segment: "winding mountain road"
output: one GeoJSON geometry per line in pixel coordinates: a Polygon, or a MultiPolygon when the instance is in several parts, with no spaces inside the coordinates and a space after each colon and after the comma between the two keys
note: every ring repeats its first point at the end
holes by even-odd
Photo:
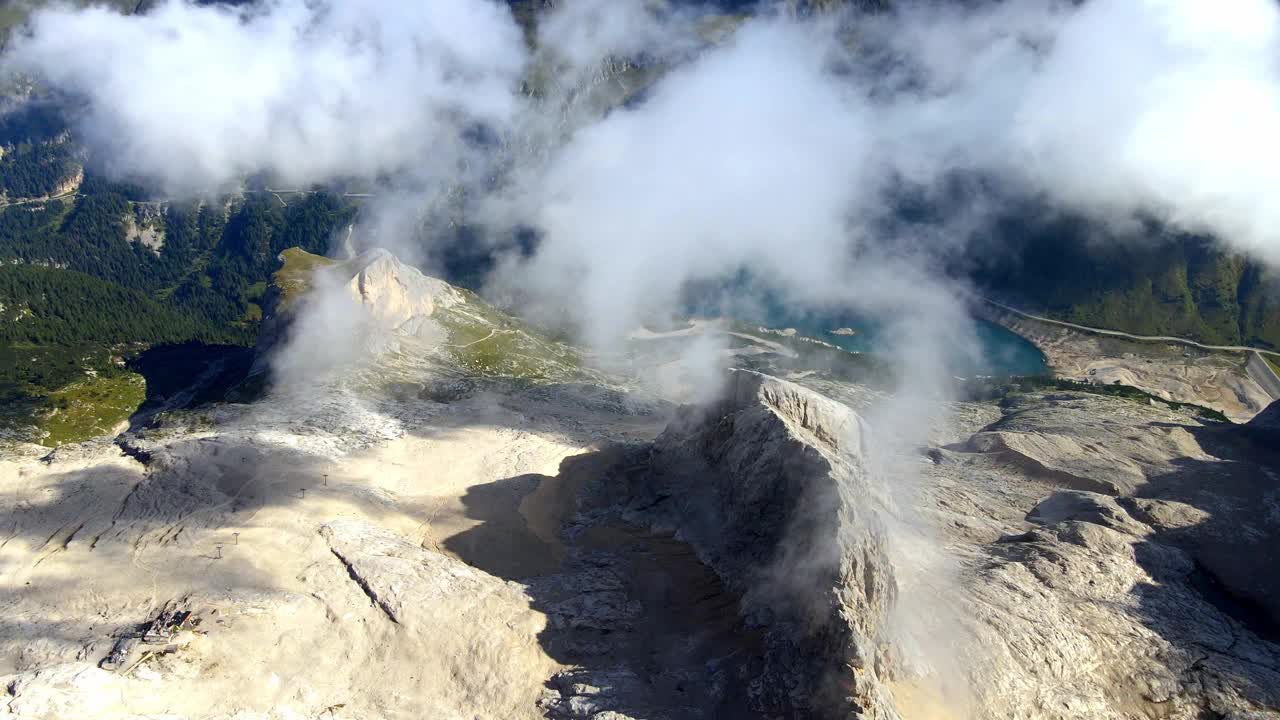
{"type": "Polygon", "coordinates": [[[1208,350],[1243,352],[1252,352],[1280,359],[1280,352],[1256,348],[1249,346],[1226,346],[1205,344],[1192,340],[1169,336],[1156,336],[1140,335],[1072,323],[1029,313],[980,296],[976,296],[982,301],[995,307],[1029,319],[1092,333],[1140,341],[1169,342],[1182,344],[1208,350]]]}

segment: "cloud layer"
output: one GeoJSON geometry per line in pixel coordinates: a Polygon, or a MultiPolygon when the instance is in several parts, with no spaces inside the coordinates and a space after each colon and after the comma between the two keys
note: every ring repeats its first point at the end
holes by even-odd
{"type": "Polygon", "coordinates": [[[531,65],[522,35],[506,6],[494,0],[457,0],[404,4],[361,0],[339,3],[272,0],[242,11],[170,0],[145,15],[124,17],[104,9],[45,9],[8,56],[8,67],[33,73],[85,100],[84,135],[115,173],[158,180],[175,193],[232,186],[247,174],[266,170],[288,184],[412,175],[417,188],[478,181],[494,148],[475,148],[477,136],[523,142],[536,163],[517,162],[526,186],[554,188],[560,196],[520,207],[553,237],[552,252],[586,251],[586,223],[628,236],[610,251],[639,254],[658,221],[696,246],[676,259],[691,263],[686,275],[704,275],[711,257],[724,258],[726,268],[760,260],[772,269],[813,262],[807,237],[840,235],[835,214],[860,226],[874,213],[877,193],[903,179],[928,188],[955,171],[985,173],[1045,197],[1053,204],[1119,223],[1140,214],[1218,238],[1280,264],[1280,208],[1268,197],[1278,175],[1280,100],[1280,8],[1270,0],[1089,0],[1081,4],[1041,0],[962,7],[913,1],[889,15],[845,17],[798,20],[765,12],[726,43],[706,48],[708,12],[678,11],[644,0],[564,2],[538,26],[538,70],[556,80],[536,101],[521,93],[531,65]],[[585,83],[611,83],[600,71],[608,59],[636,59],[649,68],[674,68],[636,112],[565,118],[565,100],[585,83]],[[634,204],[644,205],[643,227],[619,220],[634,204]],[[695,186],[705,212],[683,210],[695,186]],[[788,222],[780,228],[777,211],[794,202],[788,222]]]}
{"type": "Polygon", "coordinates": [[[465,152],[467,133],[480,124],[502,125],[514,115],[518,102],[511,89],[519,84],[527,57],[521,34],[505,5],[492,0],[437,0],[425,3],[391,3],[369,0],[334,3],[274,0],[239,10],[170,0],[144,15],[122,16],[106,8],[45,10],[36,14],[29,33],[17,40],[7,62],[10,68],[30,72],[85,100],[84,136],[115,173],[158,181],[175,193],[221,189],[254,172],[272,172],[283,182],[297,184],[425,170],[454,175],[465,152]]]}
{"type": "Polygon", "coordinates": [[[103,9],[42,11],[5,62],[83,100],[82,134],[111,171],[154,179],[176,194],[222,189],[260,171],[293,185],[354,178],[378,183],[380,196],[366,205],[358,240],[389,246],[416,259],[449,223],[467,223],[501,239],[531,227],[541,238],[535,254],[507,258],[491,283],[571,319],[592,343],[607,347],[643,319],[679,311],[688,287],[747,277],[793,305],[853,307],[936,337],[939,347],[971,346],[953,284],[932,271],[936,255],[965,249],[995,198],[973,192],[944,223],[908,228],[894,221],[903,187],[929,198],[958,174],[994,179],[992,184],[1125,229],[1151,217],[1280,265],[1280,206],[1268,196],[1280,177],[1280,141],[1272,130],[1280,116],[1280,9],[1273,0],[1033,0],[972,4],[904,2],[892,13],[869,16],[850,12],[800,17],[766,6],[747,22],[717,20],[714,11],[642,0],[566,0],[539,20],[532,53],[507,6],[494,0],[446,0],[410,4],[273,0],[236,10],[170,0],[144,15],[124,17],[103,9]]]}
{"type": "Polygon", "coordinates": [[[542,167],[511,188],[510,200],[523,208],[518,214],[543,232],[541,251],[519,269],[518,276],[544,284],[537,293],[594,308],[605,321],[593,323],[593,330],[622,333],[648,312],[675,307],[682,289],[690,283],[754,268],[798,294],[838,287],[850,267],[843,251],[859,187],[875,184],[867,124],[874,120],[847,87],[825,70],[831,29],[785,21],[748,23],[730,42],[671,72],[639,106],[615,111],[577,133],[542,167]]]}
{"type": "Polygon", "coordinates": [[[889,126],[907,129],[895,150],[907,175],[927,183],[954,169],[982,171],[1043,194],[1052,204],[1119,223],[1139,215],[1156,218],[1189,232],[1207,233],[1274,264],[1280,264],[1280,208],[1267,189],[1280,179],[1280,140],[1272,130],[1280,118],[1280,6],[1270,0],[1231,0],[1213,4],[1188,0],[1091,0],[1080,5],[1042,2],[1008,3],[971,13],[917,9],[902,14],[882,30],[882,41],[916,72],[917,87],[889,96],[889,126]]]}

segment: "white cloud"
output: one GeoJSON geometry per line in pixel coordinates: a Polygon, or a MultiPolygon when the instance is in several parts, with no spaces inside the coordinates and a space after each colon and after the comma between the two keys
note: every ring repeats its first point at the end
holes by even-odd
{"type": "Polygon", "coordinates": [[[890,95],[885,107],[895,163],[908,177],[927,183],[956,168],[987,172],[1043,194],[1053,204],[1118,222],[1144,213],[1191,232],[1205,232],[1273,263],[1280,263],[1280,207],[1268,189],[1280,181],[1280,139],[1274,131],[1280,118],[1280,7],[1272,0],[1090,0],[1080,5],[1058,2],[1003,3],[980,11],[924,10],[917,6],[882,29],[886,44],[920,71],[920,86],[890,95]]]}
{"type": "Polygon", "coordinates": [[[432,167],[446,173],[456,171],[463,133],[474,123],[502,124],[512,117],[518,104],[512,91],[523,71],[526,56],[520,33],[506,6],[493,0],[436,0],[424,3],[395,3],[367,0],[321,3],[298,0],[274,0],[243,11],[170,0],[142,16],[122,16],[107,9],[47,9],[36,14],[29,34],[15,43],[8,66],[36,74],[54,86],[81,96],[88,102],[83,127],[87,139],[117,173],[155,178],[175,191],[202,191],[234,183],[249,172],[268,170],[290,183],[318,182],[344,176],[368,176],[432,167]]]}
{"type": "Polygon", "coordinates": [[[681,289],[691,280],[714,278],[745,267],[759,270],[798,293],[835,285],[847,268],[848,217],[875,173],[866,106],[826,69],[831,40],[828,27],[781,21],[758,21],[745,26],[731,42],[674,71],[638,107],[617,110],[576,134],[543,171],[532,175],[516,194],[545,238],[539,254],[519,271],[522,281],[544,283],[542,291],[558,298],[572,297],[601,316],[592,327],[604,335],[620,335],[646,312],[675,307],[681,289]]]}
{"type": "Polygon", "coordinates": [[[1072,16],[1056,36],[1054,46],[1016,111],[1010,156],[1031,180],[1061,202],[1106,214],[1146,211],[1191,231],[1207,232],[1280,264],[1280,206],[1271,190],[1280,180],[1280,137],[1274,130],[1280,126],[1280,6],[1270,0],[1231,0],[1209,3],[1186,0],[1096,0],[1072,16]]]}

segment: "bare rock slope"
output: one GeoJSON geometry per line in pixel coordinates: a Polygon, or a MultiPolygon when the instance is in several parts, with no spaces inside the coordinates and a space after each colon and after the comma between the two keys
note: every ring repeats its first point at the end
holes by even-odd
{"type": "Polygon", "coordinates": [[[380,256],[368,258],[338,298],[380,318],[388,349],[353,379],[313,384],[251,404],[168,411],[121,437],[43,452],[19,450],[0,460],[0,718],[594,718],[598,720],[861,717],[878,719],[1019,718],[1026,720],[1280,718],[1279,574],[1280,464],[1269,409],[1248,426],[1212,422],[1165,405],[1081,392],[1029,392],[991,402],[954,404],[933,445],[905,458],[882,458],[873,428],[836,396],[873,407],[879,395],[807,374],[808,387],[754,372],[732,372],[718,401],[676,410],[656,397],[577,368],[573,353],[460,291],[423,283],[416,271],[380,256]],[[943,559],[927,578],[909,561],[921,542],[943,559]],[[921,488],[911,508],[893,488],[914,482],[921,488]]]}
{"type": "Polygon", "coordinates": [[[939,522],[965,551],[963,605],[971,627],[974,704],[993,716],[1045,718],[1280,718],[1280,647],[1275,644],[1278,521],[1275,447],[1254,442],[1240,426],[1202,422],[1147,404],[1081,393],[1035,393],[1005,401],[1001,419],[966,443],[939,449],[927,470],[939,522]],[[992,443],[993,434],[1019,440],[992,443]],[[985,514],[993,523],[973,522],[985,514]]]}
{"type": "Polygon", "coordinates": [[[762,714],[811,714],[815,717],[896,716],[876,673],[887,661],[882,630],[896,589],[881,522],[883,491],[867,466],[866,430],[861,419],[847,407],[800,386],[755,373],[732,372],[724,399],[710,406],[685,408],[651,447],[648,471],[636,486],[628,518],[661,527],[673,527],[730,586],[743,596],[742,616],[763,634],[763,665],[750,690],[762,714]]]}

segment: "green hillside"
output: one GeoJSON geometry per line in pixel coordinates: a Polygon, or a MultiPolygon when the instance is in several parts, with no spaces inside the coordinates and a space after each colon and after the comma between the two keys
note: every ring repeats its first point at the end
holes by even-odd
{"type": "Polygon", "coordinates": [[[149,203],[140,189],[89,177],[75,197],[0,208],[0,404],[0,435],[54,443],[81,440],[104,431],[130,415],[146,394],[140,378],[122,367],[151,346],[187,342],[250,345],[256,338],[263,296],[282,249],[295,246],[323,253],[337,229],[351,223],[356,209],[332,193],[317,192],[291,199],[287,208],[271,195],[205,199],[183,203],[149,203]]]}
{"type": "Polygon", "coordinates": [[[319,192],[294,200],[286,209],[271,195],[252,195],[245,198],[215,198],[178,204],[142,202],[140,191],[89,178],[77,198],[16,206],[0,211],[0,263],[37,264],[83,273],[162,302],[201,325],[207,335],[225,342],[249,342],[254,335],[260,297],[281,249],[297,246],[316,252],[326,252],[334,230],[351,222],[355,209],[334,194],[319,192]],[[150,233],[148,243],[140,237],[143,228],[150,233]]]}
{"type": "Polygon", "coordinates": [[[989,292],[1025,307],[1071,322],[1141,334],[1180,336],[1212,344],[1280,348],[1280,277],[1253,260],[1224,251],[1218,243],[1206,238],[1152,230],[1146,238],[1108,237],[1100,227],[1077,220],[1062,219],[1049,223],[1007,221],[997,235],[996,247],[976,258],[972,276],[989,292]]]}
{"type": "Polygon", "coordinates": [[[208,329],[190,316],[148,298],[145,294],[75,271],[35,266],[9,265],[0,267],[0,341],[45,344],[75,345],[87,343],[178,342],[197,338],[208,329]]]}

